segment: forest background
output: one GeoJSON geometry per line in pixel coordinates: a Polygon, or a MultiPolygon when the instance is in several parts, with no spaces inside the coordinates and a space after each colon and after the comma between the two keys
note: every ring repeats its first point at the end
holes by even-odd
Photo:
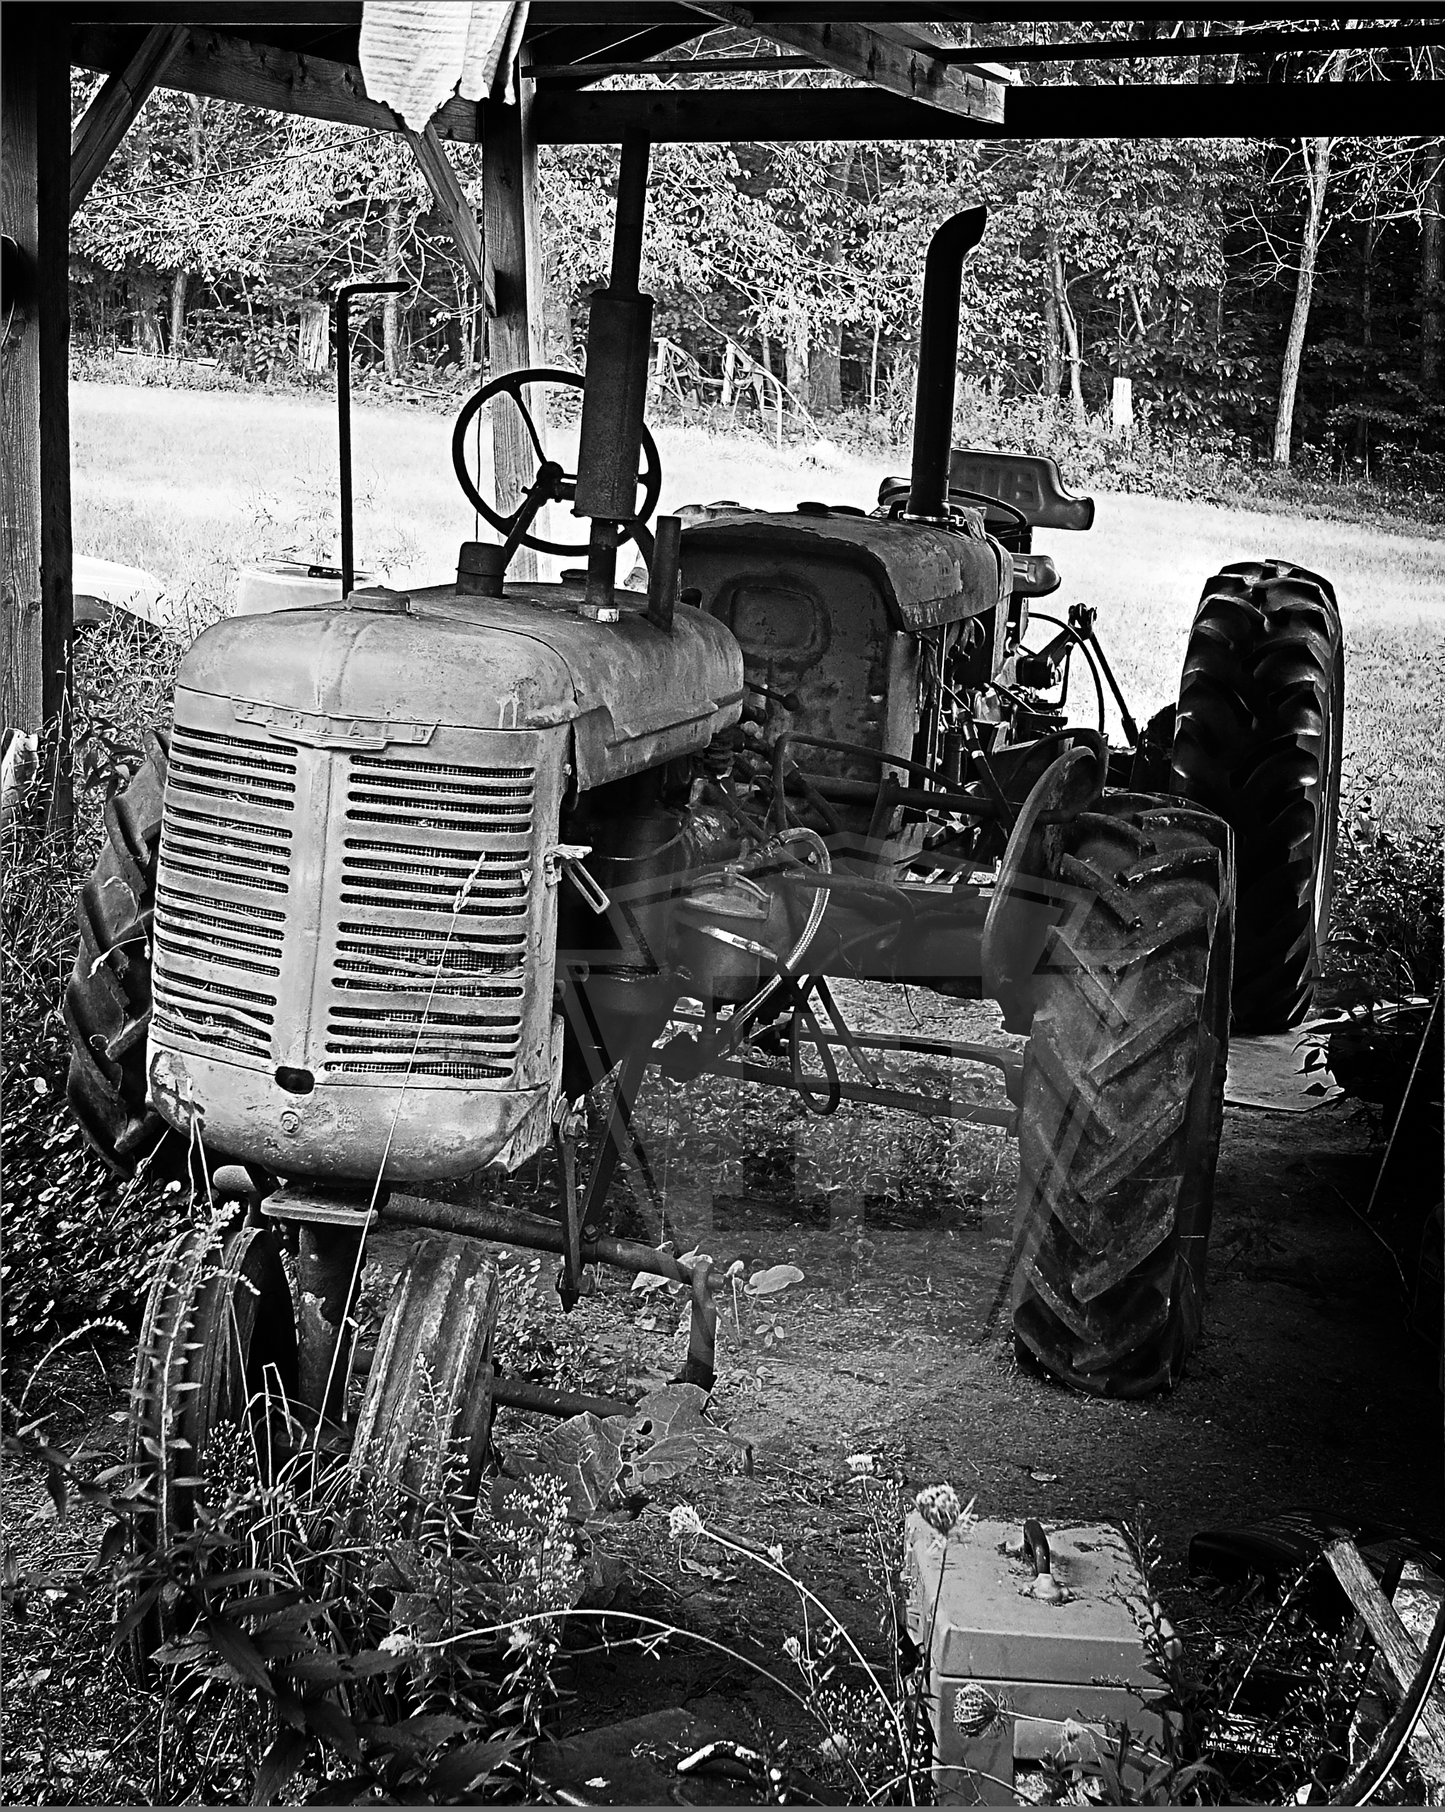
{"type": "MultiPolygon", "coordinates": [[[[893,442],[907,437],[923,251],[934,224],[958,206],[987,202],[990,230],[965,270],[959,434],[1064,457],[1071,480],[1177,493],[1253,472],[1380,487],[1433,513],[1445,486],[1445,213],[1444,140],[1274,139],[1264,117],[1257,138],[657,146],[643,276],[657,300],[654,407],[763,426],[776,435],[852,420],[893,442]]],[[[401,278],[407,291],[362,319],[355,355],[364,380],[443,393],[470,384],[486,364],[486,315],[400,139],[158,90],[72,225],[72,325],[79,369],[185,359],[216,383],[327,383],[326,299],[340,281],[359,276],[401,278]]],[[[607,277],[615,164],[613,147],[543,147],[539,171],[547,361],[581,367],[588,294],[607,277]]],[[[1148,65],[1027,63],[1025,81],[1372,79],[1437,52],[1151,58],[1148,65]]],[[[754,47],[724,30],[677,54],[675,85],[691,86],[690,57],[754,47]]],[[[469,198],[480,203],[480,150],[448,147],[469,198]]],[[[1118,34],[1117,25],[1033,27],[1040,38],[1118,34]]],[[[786,86],[830,79],[807,71],[729,79],[786,86]]],[[[77,118],[99,81],[77,75],[72,99],[77,118]]],[[[630,77],[611,86],[657,86],[661,77],[630,77]]]]}

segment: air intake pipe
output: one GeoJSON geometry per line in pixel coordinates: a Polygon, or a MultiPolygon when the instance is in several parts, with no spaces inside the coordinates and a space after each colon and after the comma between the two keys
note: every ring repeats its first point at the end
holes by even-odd
{"type": "Polygon", "coordinates": [[[943,222],[934,234],[927,251],[922,304],[908,517],[932,519],[946,518],[955,390],[962,265],[966,254],[981,240],[987,220],[987,208],[980,206],[962,211],[943,222]]]}

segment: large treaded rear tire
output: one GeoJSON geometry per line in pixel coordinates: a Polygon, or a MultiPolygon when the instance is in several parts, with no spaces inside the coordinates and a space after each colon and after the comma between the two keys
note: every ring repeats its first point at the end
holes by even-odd
{"type": "Polygon", "coordinates": [[[1192,807],[1150,795],[1120,794],[1078,821],[1064,875],[1078,899],[1055,938],[1025,1054],[1016,1227],[1015,1334],[1020,1353],[1076,1389],[1102,1396],[1137,1397],[1176,1384],[1199,1332],[1227,1053],[1233,882],[1231,840],[1224,824],[1192,807]]]}
{"type": "Polygon", "coordinates": [[[1320,974],[1329,918],[1343,743],[1344,673],[1342,631],[1334,591],[1326,579],[1283,562],[1267,561],[1228,566],[1206,584],[1192,629],[1184,665],[1172,755],[1171,791],[1220,815],[1235,831],[1239,894],[1233,997],[1234,1027],[1239,1032],[1275,1032],[1300,1023],[1309,1010],[1320,974]]]}
{"type": "Polygon", "coordinates": [[[151,943],[157,861],[169,740],[158,734],[146,734],[142,764],[124,788],[107,803],[104,816],[106,841],[92,875],[76,896],[80,943],[64,1002],[64,1015],[72,1044],[66,1096],[90,1144],[116,1173],[131,1177],[147,1159],[156,1169],[183,1174],[186,1168],[186,1143],[170,1129],[146,1099],[146,1043],[151,1014],[151,943]]]}

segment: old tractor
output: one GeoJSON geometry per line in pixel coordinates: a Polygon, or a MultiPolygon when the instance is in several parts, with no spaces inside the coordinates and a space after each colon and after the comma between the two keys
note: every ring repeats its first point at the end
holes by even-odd
{"type": "MultiPolygon", "coordinates": [[[[986,223],[978,207],[943,222],[926,255],[911,475],[883,482],[877,507],[708,508],[649,524],[662,473],[643,420],[652,304],[638,289],[648,149],[624,146],[610,284],[592,300],[586,375],[530,370],[492,379],[463,409],[454,443],[463,488],[501,540],[463,543],[454,582],[426,590],[351,589],[333,604],[233,618],[204,632],[183,659],[171,728],[107,811],[108,845],[80,900],[81,948],[69,997],[72,1103],[96,1145],[119,1168],[187,1156],[217,1214],[174,1241],[160,1260],[144,1316],[132,1401],[132,1451],[142,1467],[192,1469],[266,1372],[319,1418],[344,1416],[352,1308],[367,1240],[376,1229],[415,1229],[354,1418],[350,1465],[382,1485],[414,1478],[419,1377],[479,1474],[498,1403],[573,1414],[579,1397],[497,1374],[490,1350],[497,1288],[486,1241],[557,1254],[563,1306],[575,1304],[599,1264],[676,1279],[692,1294],[688,1380],[712,1383],[716,1318],[710,1263],[614,1233],[608,1194],[620,1168],[640,1170],[631,1113],[648,1064],[679,1080],[720,1072],[796,1092],[814,1113],[869,1099],[1017,1131],[1020,1156],[1010,1312],[1019,1355],[1081,1391],[1138,1397],[1176,1383],[1199,1330],[1230,1021],[1289,1025],[1309,1002],[1327,915],[1341,726],[1341,628],[1328,583],[1277,561],[1230,567],[1205,587],[1177,701],[1118,749],[1103,734],[1104,685],[1117,690],[1085,608],[1048,619],[1036,607],[1060,582],[1033,531],[1088,528],[1094,505],[1067,493],[1051,460],[951,448],[961,268],[986,223]],[[477,490],[464,454],[479,409],[552,382],[584,389],[576,474],[543,457],[525,498],[508,512],[477,490]],[[851,1029],[829,984],[858,977],[997,1002],[1020,1046],[865,1034],[851,1029]],[[889,1049],[993,1066],[1007,1095],[931,1102],[882,1085],[876,1064],[889,1049]],[[458,1180],[515,1168],[555,1143],[565,1186],[557,1218],[506,1209],[458,1180]],[[1098,726],[1071,725],[1058,695],[1070,661],[1087,663],[1098,691],[1098,726]],[[553,584],[508,578],[520,545],[587,559],[553,584]],[[539,511],[567,504],[591,526],[576,548],[540,536],[539,511]],[[596,1158],[579,1166],[584,1099],[611,1076],[596,1158]],[[617,584],[618,549],[631,538],[648,564],[646,594],[617,584]]],[[[160,1494],[176,1524],[192,1514],[180,1485],[160,1494]]]]}

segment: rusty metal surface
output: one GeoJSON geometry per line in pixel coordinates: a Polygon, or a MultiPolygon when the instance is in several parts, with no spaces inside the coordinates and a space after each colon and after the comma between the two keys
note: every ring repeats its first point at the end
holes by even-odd
{"type": "Polygon", "coordinates": [[[694,573],[794,570],[805,573],[821,566],[854,565],[866,572],[885,602],[892,628],[916,633],[964,618],[993,613],[1012,591],[1012,559],[985,534],[979,512],[961,512],[954,526],[939,527],[850,514],[810,514],[738,510],[719,513],[683,531],[684,585],[703,584],[705,608],[712,609],[707,582],[694,573]]]}
{"type": "Polygon", "coordinates": [[[200,636],[183,663],[181,685],[229,703],[264,736],[367,748],[378,735],[430,747],[437,727],[509,731],[571,725],[578,784],[587,789],[703,747],[742,710],[742,668],[736,645],[716,621],[695,609],[680,607],[668,632],[647,621],[644,598],[619,593],[621,620],[605,625],[578,615],[582,586],[521,583],[496,600],[459,593],[454,584],[411,593],[402,609],[316,608],[222,622],[200,636]]]}

